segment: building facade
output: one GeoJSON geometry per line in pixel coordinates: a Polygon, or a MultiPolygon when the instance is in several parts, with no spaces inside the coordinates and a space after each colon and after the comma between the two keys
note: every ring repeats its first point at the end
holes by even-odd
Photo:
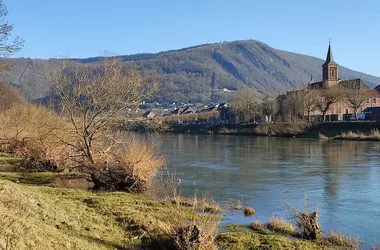
{"type": "MultiPolygon", "coordinates": [[[[306,90],[311,91],[335,91],[341,94],[333,104],[332,103],[326,113],[327,120],[345,120],[350,119],[355,112],[353,106],[347,98],[360,100],[360,106],[357,112],[362,113],[367,108],[376,107],[380,107],[380,85],[374,89],[370,89],[366,83],[361,79],[343,80],[339,78],[339,65],[334,60],[331,44],[329,44],[326,60],[322,66],[322,81],[310,83],[306,90]]],[[[310,115],[319,116],[322,114],[321,110],[315,108],[310,115]]],[[[320,102],[325,102],[324,98],[320,96],[320,102]]]]}

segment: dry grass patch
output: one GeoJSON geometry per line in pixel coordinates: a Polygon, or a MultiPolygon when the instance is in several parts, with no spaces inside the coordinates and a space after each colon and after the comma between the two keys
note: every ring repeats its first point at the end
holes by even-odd
{"type": "Polygon", "coordinates": [[[288,221],[279,216],[272,216],[267,224],[267,228],[272,231],[278,233],[280,233],[294,236],[296,233],[295,227],[288,221]]]}
{"type": "Polygon", "coordinates": [[[217,214],[219,214],[223,212],[223,210],[219,204],[215,201],[209,198],[205,197],[198,198],[197,196],[194,196],[194,198],[190,199],[189,198],[177,197],[171,200],[172,203],[178,205],[189,207],[191,207],[196,210],[202,213],[217,214]]]}
{"type": "Polygon", "coordinates": [[[338,232],[333,231],[329,231],[328,235],[324,238],[326,241],[336,246],[345,247],[352,249],[360,249],[360,239],[357,237],[355,237],[347,235],[342,234],[338,232]]]}
{"type": "Polygon", "coordinates": [[[350,131],[341,133],[340,135],[336,137],[337,139],[354,140],[364,140],[379,141],[380,139],[380,131],[377,129],[372,129],[368,134],[350,131]]]}
{"type": "Polygon", "coordinates": [[[258,125],[255,129],[255,133],[262,135],[284,136],[295,136],[306,132],[312,125],[312,124],[304,122],[292,122],[288,123],[286,122],[282,123],[278,122],[279,123],[265,123],[258,125]]]}
{"type": "Polygon", "coordinates": [[[250,224],[250,228],[255,231],[261,232],[262,233],[266,233],[266,229],[264,223],[263,223],[260,221],[255,221],[250,224]]]}
{"type": "Polygon", "coordinates": [[[246,207],[244,210],[244,215],[247,216],[251,216],[255,214],[256,212],[254,208],[250,207],[246,207]]]}
{"type": "Polygon", "coordinates": [[[326,136],[321,133],[319,133],[318,136],[319,139],[322,140],[327,140],[330,138],[326,136]]]}

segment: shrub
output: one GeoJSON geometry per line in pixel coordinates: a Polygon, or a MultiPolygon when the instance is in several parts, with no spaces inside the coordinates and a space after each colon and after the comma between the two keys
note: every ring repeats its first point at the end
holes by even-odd
{"type": "Polygon", "coordinates": [[[73,169],[91,174],[97,188],[137,191],[144,191],[150,186],[158,169],[164,165],[164,159],[157,156],[155,148],[151,145],[144,143],[130,140],[120,134],[116,134],[112,131],[104,130],[94,141],[93,147],[94,163],[88,162],[88,158],[84,156],[80,146],[80,139],[66,119],[43,107],[31,105],[23,105],[10,108],[0,113],[0,138],[3,142],[1,148],[5,152],[11,153],[23,159],[20,166],[27,171],[60,171],[66,169],[73,169]],[[116,140],[116,136],[121,138],[116,140]]]}
{"type": "MultiPolygon", "coordinates": [[[[157,156],[155,147],[146,143],[136,141],[132,141],[125,138],[119,141],[110,142],[110,140],[104,141],[95,147],[96,150],[94,156],[96,169],[93,173],[92,176],[96,189],[127,190],[137,192],[146,191],[151,185],[157,172],[165,163],[164,158],[157,156]]],[[[117,136],[121,136],[122,139],[122,135],[114,135],[117,136]]]]}
{"type": "Polygon", "coordinates": [[[0,112],[0,137],[3,142],[2,150],[6,152],[14,154],[19,157],[24,159],[21,165],[27,170],[36,171],[44,171],[45,167],[59,169],[65,168],[66,164],[70,164],[70,156],[72,153],[62,141],[72,141],[73,136],[70,130],[68,130],[66,121],[58,116],[53,112],[39,106],[29,105],[19,105],[0,112]]]}
{"type": "Polygon", "coordinates": [[[250,216],[254,215],[256,211],[255,210],[254,208],[250,207],[246,207],[244,210],[244,215],[246,216],[250,216]]]}
{"type": "Polygon", "coordinates": [[[319,218],[319,208],[314,211],[310,207],[309,200],[307,196],[305,195],[304,203],[304,207],[303,211],[299,211],[293,207],[289,204],[286,204],[288,209],[292,215],[292,219],[299,232],[300,237],[304,239],[314,240],[322,238],[322,230],[320,229],[319,218]]]}
{"type": "Polygon", "coordinates": [[[255,133],[262,135],[271,135],[290,136],[295,136],[306,132],[312,125],[312,124],[304,122],[300,122],[282,123],[278,122],[276,123],[266,123],[258,125],[255,129],[255,133]]]}
{"type": "Polygon", "coordinates": [[[267,228],[272,231],[274,232],[281,233],[289,235],[296,235],[296,232],[294,226],[289,222],[285,220],[281,217],[277,216],[273,216],[267,224],[267,228]]]}
{"type": "Polygon", "coordinates": [[[348,247],[352,249],[360,249],[360,242],[359,238],[354,237],[345,235],[338,232],[333,231],[329,231],[329,233],[325,238],[326,241],[334,245],[344,247],[348,247]]]}
{"type": "Polygon", "coordinates": [[[23,97],[16,88],[13,87],[6,84],[7,83],[0,82],[0,111],[8,109],[14,106],[19,105],[25,104],[25,100],[23,97]]]}
{"type": "Polygon", "coordinates": [[[266,233],[266,229],[264,224],[262,222],[258,221],[254,221],[254,222],[250,224],[250,228],[255,231],[261,232],[262,233],[266,233]]]}

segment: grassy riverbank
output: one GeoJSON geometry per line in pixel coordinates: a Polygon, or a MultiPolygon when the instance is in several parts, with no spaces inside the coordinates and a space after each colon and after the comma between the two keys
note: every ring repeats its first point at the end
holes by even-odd
{"type": "MultiPolygon", "coordinates": [[[[0,232],[0,248],[5,249],[151,249],[187,249],[185,248],[175,248],[166,242],[172,242],[174,236],[178,239],[182,237],[178,228],[190,228],[195,225],[203,237],[199,239],[204,247],[194,249],[216,249],[217,244],[221,249],[229,250],[236,249],[337,249],[336,245],[326,242],[301,240],[267,230],[259,229],[241,225],[228,225],[218,230],[217,226],[221,215],[213,215],[205,212],[216,211],[207,206],[198,206],[195,200],[190,200],[186,202],[169,200],[159,200],[151,195],[122,192],[93,192],[79,189],[57,188],[52,186],[52,181],[56,177],[64,179],[76,178],[74,173],[40,173],[0,172],[0,211],[1,215],[0,232]]],[[[19,160],[8,155],[0,155],[0,171],[8,170],[12,167],[17,169],[19,160]]]]}
{"type": "Polygon", "coordinates": [[[173,125],[167,132],[195,134],[212,134],[235,135],[241,135],[260,136],[264,135],[275,136],[296,137],[307,138],[319,138],[319,134],[322,134],[328,137],[337,137],[345,133],[370,134],[373,129],[380,129],[380,122],[376,121],[350,121],[342,122],[330,122],[315,124],[308,126],[297,126],[284,123],[277,123],[264,125],[252,124],[246,124],[242,125],[238,124],[222,124],[212,125],[200,124],[178,125],[173,125]]]}

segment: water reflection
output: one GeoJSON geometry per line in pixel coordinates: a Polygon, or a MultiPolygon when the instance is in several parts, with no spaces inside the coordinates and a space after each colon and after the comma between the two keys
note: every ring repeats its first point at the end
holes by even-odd
{"type": "MultiPolygon", "coordinates": [[[[159,135],[149,136],[149,139],[155,141],[168,159],[170,169],[181,176],[185,195],[192,196],[195,190],[208,193],[221,202],[229,202],[241,199],[245,205],[253,206],[257,210],[256,219],[265,221],[274,214],[288,215],[284,205],[286,200],[297,207],[302,205],[303,196],[306,192],[315,206],[321,205],[321,226],[326,229],[334,229],[360,236],[363,240],[374,242],[380,234],[380,228],[378,224],[380,213],[377,208],[380,207],[380,181],[379,154],[380,144],[376,142],[344,141],[283,138],[259,137],[227,136],[181,135],[159,135]]],[[[227,222],[242,223],[250,223],[240,214],[227,216],[227,222]]]]}

